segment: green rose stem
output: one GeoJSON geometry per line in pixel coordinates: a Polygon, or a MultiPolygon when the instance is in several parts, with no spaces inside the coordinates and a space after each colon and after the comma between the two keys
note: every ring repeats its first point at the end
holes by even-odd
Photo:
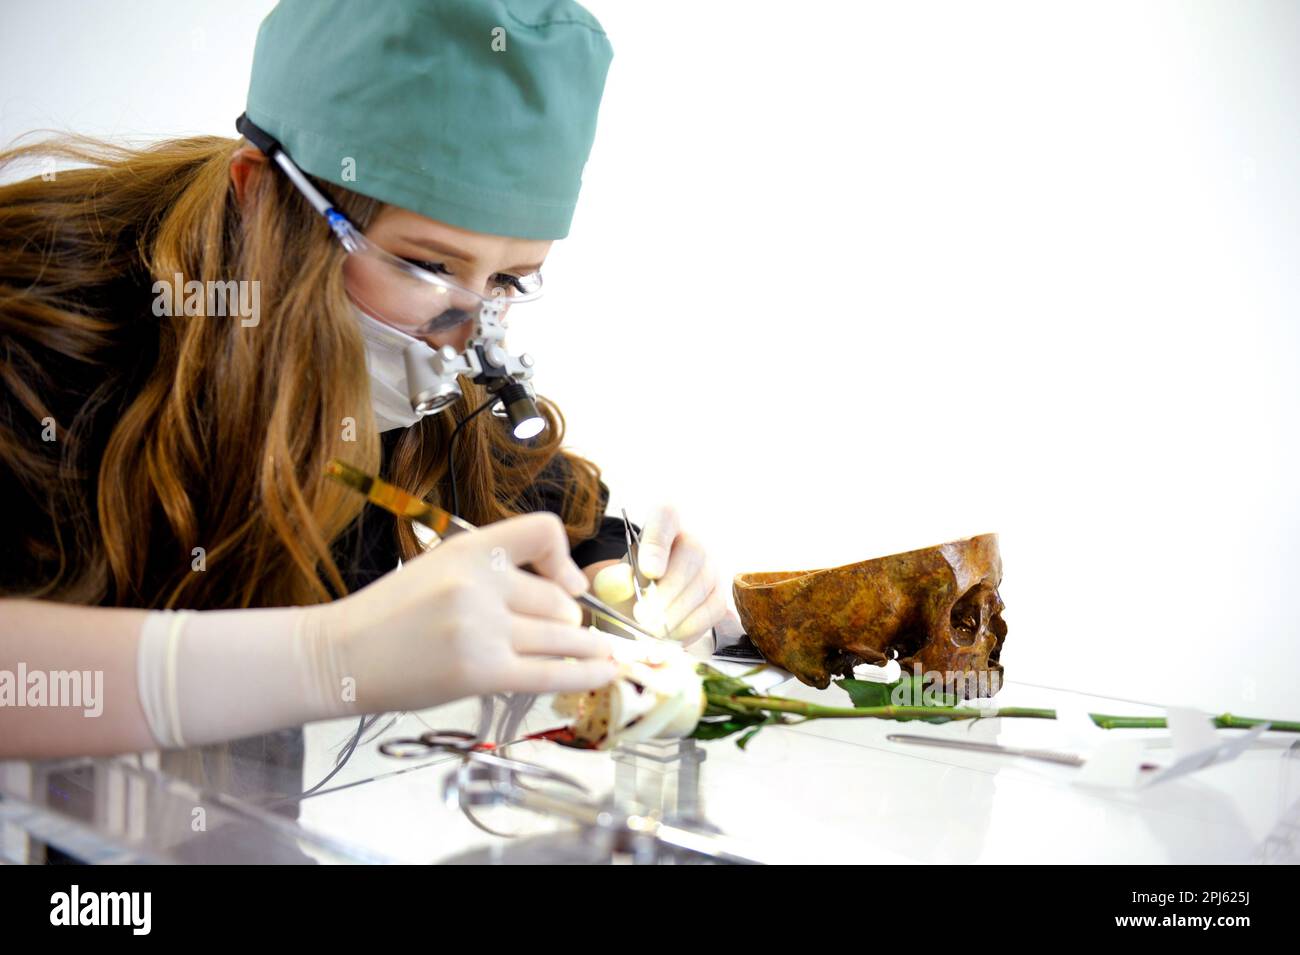
{"type": "MultiPolygon", "coordinates": [[[[876,718],[887,719],[910,718],[931,719],[939,717],[956,720],[988,717],[989,712],[977,708],[948,706],[919,706],[837,707],[786,698],[745,695],[722,695],[708,694],[707,699],[710,704],[721,709],[793,713],[810,719],[823,718],[876,718]]],[[[1090,713],[1093,723],[1102,729],[1135,728],[1167,728],[1166,720],[1161,717],[1124,716],[1090,713]]],[[[1226,713],[1213,718],[1217,728],[1248,728],[1267,722],[1274,731],[1300,733],[1300,722],[1241,717],[1226,713]]],[[[996,710],[996,717],[1054,719],[1058,716],[1053,708],[1003,707],[996,710]]]]}

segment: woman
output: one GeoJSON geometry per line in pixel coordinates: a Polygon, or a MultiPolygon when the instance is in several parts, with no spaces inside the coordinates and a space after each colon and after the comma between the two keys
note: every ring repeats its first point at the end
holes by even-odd
{"type": "MultiPolygon", "coordinates": [[[[449,355],[464,350],[476,324],[452,307],[436,322],[409,324],[388,266],[433,276],[464,301],[528,298],[552,241],[567,234],[611,52],[596,20],[570,2],[401,2],[378,18],[347,2],[282,0],[260,29],[248,102],[249,133],[280,145],[303,181],[248,142],[207,137],[172,141],[139,151],[73,141],[10,150],[4,163],[54,156],[87,166],[0,187],[0,323],[5,349],[0,396],[0,489],[7,511],[0,570],[0,672],[102,671],[102,716],[62,706],[1,709],[0,759],[185,747],[260,734],[322,718],[426,707],[471,694],[592,689],[613,679],[606,640],[582,626],[574,596],[623,552],[621,523],[602,517],[608,494],[594,465],[560,448],[564,422],[556,407],[537,399],[546,430],[522,443],[481,410],[489,395],[465,376],[452,410],[423,417],[391,399],[407,390],[389,359],[413,337],[449,355]],[[457,511],[483,531],[448,539],[423,554],[409,524],[393,522],[323,476],[337,457],[457,511]],[[366,237],[368,253],[348,252],[313,205],[313,190],[366,237]],[[213,315],[213,289],[239,288],[239,310],[213,315]],[[449,440],[463,421],[449,466],[449,440]]],[[[658,583],[667,623],[682,640],[704,634],[725,612],[704,552],[665,507],[643,528],[642,569],[658,583]]]]}

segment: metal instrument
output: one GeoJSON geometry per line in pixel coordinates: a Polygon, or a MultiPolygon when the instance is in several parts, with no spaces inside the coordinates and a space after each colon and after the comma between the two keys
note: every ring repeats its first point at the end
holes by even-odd
{"type": "Polygon", "coordinates": [[[645,592],[651,582],[641,571],[639,561],[640,534],[628,517],[626,510],[622,508],[621,512],[624,525],[627,554],[626,558],[632,569],[634,589],[638,603],[644,598],[645,592]]]}
{"type": "Polygon", "coordinates": [[[1078,767],[1084,765],[1084,758],[1075,754],[1046,750],[1014,747],[993,743],[905,734],[890,734],[885,737],[890,741],[944,748],[950,748],[1030,758],[1078,767]]]}
{"type": "MultiPolygon", "coordinates": [[[[640,533],[629,519],[626,510],[621,509],[627,552],[624,559],[630,566],[632,571],[632,579],[636,603],[641,604],[648,596],[654,599],[654,582],[642,572],[639,562],[639,550],[641,543],[640,533]]],[[[670,630],[665,620],[663,633],[657,636],[661,639],[671,639],[670,630]]]]}
{"type": "Polygon", "coordinates": [[[379,748],[384,754],[398,758],[419,758],[442,752],[461,756],[460,765],[444,782],[443,797],[449,807],[458,808],[471,823],[489,834],[513,838],[486,825],[476,815],[478,810],[497,807],[513,807],[577,826],[577,832],[551,835],[551,851],[562,855],[567,843],[586,846],[589,851],[609,857],[624,856],[636,863],[688,862],[722,864],[761,864],[741,846],[699,819],[665,820],[638,808],[592,799],[585,787],[572,778],[537,765],[495,755],[470,732],[441,729],[410,738],[388,741],[379,748]],[[557,784],[578,793],[529,785],[536,782],[557,784]]]}
{"type": "MultiPolygon", "coordinates": [[[[1014,747],[993,743],[906,734],[888,734],[885,739],[897,742],[999,754],[1039,760],[1076,767],[1082,767],[1086,761],[1083,757],[1076,754],[1044,749],[1014,747]]],[[[1145,772],[1160,768],[1154,764],[1142,763],[1139,768],[1145,772]]]]}
{"type": "Polygon", "coordinates": [[[379,748],[384,755],[400,759],[419,759],[442,753],[461,757],[463,763],[474,761],[494,769],[521,773],[571,787],[585,793],[587,788],[571,777],[537,765],[507,758],[493,752],[494,747],[479,740],[473,733],[459,730],[432,730],[413,738],[409,737],[385,741],[379,748]]]}

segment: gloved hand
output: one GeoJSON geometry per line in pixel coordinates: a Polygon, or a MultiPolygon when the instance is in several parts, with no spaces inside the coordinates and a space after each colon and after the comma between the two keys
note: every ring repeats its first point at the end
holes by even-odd
{"type": "Polygon", "coordinates": [[[581,609],[571,596],[587,589],[587,579],[571,560],[562,523],[553,513],[539,512],[498,522],[473,533],[452,537],[360,591],[335,602],[305,607],[193,612],[151,612],[145,619],[138,645],[139,701],[152,736],[160,747],[180,747],[243,736],[330,717],[431,707],[460,697],[506,691],[538,692],[590,690],[608,685],[616,676],[609,637],[580,626],[581,609]],[[538,575],[519,569],[531,563],[538,575]]]}
{"type": "Polygon", "coordinates": [[[498,522],[473,533],[451,537],[360,592],[319,609],[327,641],[338,655],[338,677],[354,677],[359,710],[365,712],[422,708],[469,695],[509,691],[538,693],[586,690],[605,685],[615,676],[608,638],[581,626],[581,608],[571,597],[587,589],[587,579],[571,560],[562,522],[554,513],[538,512],[498,522]],[[529,563],[538,574],[519,569],[529,563]]]}
{"type": "Polygon", "coordinates": [[[655,509],[642,528],[638,559],[643,574],[653,582],[642,601],[636,601],[629,565],[612,565],[601,570],[593,581],[593,593],[617,610],[632,617],[655,635],[663,633],[686,644],[691,643],[710,630],[726,613],[725,594],[718,589],[716,574],[703,547],[697,539],[681,530],[679,515],[670,505],[655,509]]]}

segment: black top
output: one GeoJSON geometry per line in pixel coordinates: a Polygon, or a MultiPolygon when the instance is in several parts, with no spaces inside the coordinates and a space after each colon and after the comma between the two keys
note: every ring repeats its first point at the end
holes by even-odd
{"type": "MultiPolygon", "coordinates": [[[[399,559],[394,515],[368,502],[355,523],[334,545],[333,553],[349,592],[355,592],[396,567],[399,559]]],[[[571,557],[580,568],[600,561],[621,558],[626,552],[623,520],[605,515],[594,536],[571,548],[571,557]]],[[[539,482],[524,495],[521,509],[532,511],[548,510],[558,515],[563,511],[560,490],[548,479],[539,482]]],[[[401,428],[381,434],[382,460],[386,464],[403,432],[401,428]]],[[[542,473],[548,478],[567,471],[564,458],[558,454],[542,473]]],[[[609,490],[602,480],[600,484],[600,512],[604,511],[609,499],[609,490]]],[[[387,470],[381,465],[381,473],[387,470]]]]}

